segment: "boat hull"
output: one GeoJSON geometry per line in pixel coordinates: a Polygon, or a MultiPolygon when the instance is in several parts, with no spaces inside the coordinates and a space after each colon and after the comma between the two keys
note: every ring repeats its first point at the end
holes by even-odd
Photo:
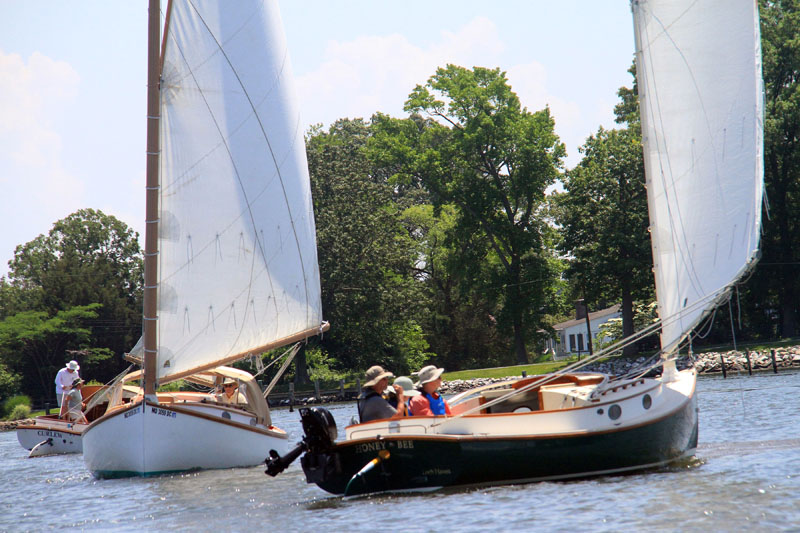
{"type": "MultiPolygon", "coordinates": [[[[330,493],[352,495],[386,491],[427,490],[444,487],[506,484],[589,477],[661,467],[691,453],[697,445],[698,423],[696,400],[692,381],[691,392],[669,410],[654,411],[653,417],[617,427],[588,428],[582,431],[504,435],[480,431],[501,418],[496,415],[470,417],[459,430],[469,434],[425,434],[388,434],[336,443],[327,453],[307,453],[302,460],[307,479],[330,493]],[[373,460],[377,464],[363,474],[355,475],[373,460]],[[376,460],[382,450],[388,450],[388,457],[376,460]]],[[[506,415],[514,426],[523,427],[540,414],[534,413],[506,415]]],[[[586,408],[596,412],[613,405],[640,402],[644,394],[629,396],[625,401],[586,408]]],[[[571,409],[559,413],[562,421],[570,419],[579,420],[583,409],[571,409]]],[[[646,394],[655,395],[656,389],[650,389],[646,394]]]]}
{"type": "Polygon", "coordinates": [[[40,455],[82,453],[82,433],[87,426],[82,424],[74,424],[51,417],[44,416],[35,418],[33,424],[19,425],[16,430],[18,440],[21,446],[30,451],[40,443],[47,442],[44,446],[40,448],[40,455]]]}
{"type": "Polygon", "coordinates": [[[111,478],[137,476],[150,476],[192,470],[254,466],[263,462],[271,448],[283,454],[287,447],[287,433],[273,427],[267,428],[257,425],[251,415],[241,410],[212,404],[183,404],[179,406],[138,402],[95,421],[85,431],[83,440],[84,458],[87,468],[96,478],[111,478]]]}

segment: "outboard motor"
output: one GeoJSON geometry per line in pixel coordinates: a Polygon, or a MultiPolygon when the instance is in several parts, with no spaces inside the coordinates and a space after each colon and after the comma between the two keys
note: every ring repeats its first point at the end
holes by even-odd
{"type": "Polygon", "coordinates": [[[265,460],[266,468],[265,473],[274,477],[285,469],[304,452],[316,455],[324,456],[332,447],[337,435],[337,428],[334,418],[327,409],[314,407],[316,408],[303,408],[299,409],[302,424],[305,435],[299,444],[282,457],[274,450],[269,451],[270,456],[265,460]]]}

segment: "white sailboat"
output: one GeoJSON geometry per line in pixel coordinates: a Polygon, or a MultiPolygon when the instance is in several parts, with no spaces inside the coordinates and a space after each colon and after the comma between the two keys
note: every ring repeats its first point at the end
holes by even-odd
{"type": "Polygon", "coordinates": [[[249,373],[223,365],[316,335],[328,327],[322,320],[314,222],[302,126],[293,98],[292,75],[276,1],[169,0],[164,11],[163,34],[159,0],[149,0],[147,198],[145,260],[143,397],[113,408],[83,431],[83,450],[86,466],[97,477],[158,474],[185,470],[257,465],[271,449],[286,450],[287,433],[272,425],[268,406],[259,386],[249,373]],[[215,385],[226,378],[235,380],[246,399],[245,406],[223,405],[206,393],[156,393],[157,386],[183,378],[215,385]]]}
{"type": "Polygon", "coordinates": [[[758,252],[763,181],[762,156],[762,90],[758,12],[755,0],[633,0],[637,66],[656,286],[661,333],[663,373],[658,377],[645,377],[647,367],[637,374],[618,376],[577,372],[577,365],[557,374],[512,380],[471,390],[450,399],[452,416],[418,416],[348,425],[345,439],[336,443],[335,420],[323,408],[301,409],[305,434],[303,442],[284,457],[272,457],[266,473],[275,475],[300,453],[307,480],[332,493],[350,495],[392,490],[421,490],[446,486],[499,484],[593,476],[663,466],[692,453],[699,439],[695,369],[677,370],[675,360],[679,349],[704,318],[728,298],[735,283],[754,265],[758,252]]]}

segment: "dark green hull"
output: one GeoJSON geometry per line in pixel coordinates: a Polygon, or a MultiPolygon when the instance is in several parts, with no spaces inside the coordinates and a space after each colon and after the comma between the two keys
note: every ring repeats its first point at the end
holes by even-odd
{"type": "Polygon", "coordinates": [[[616,431],[576,436],[523,437],[419,436],[389,436],[366,440],[338,443],[326,454],[307,453],[302,461],[307,480],[334,494],[356,495],[376,492],[432,489],[442,487],[505,484],[585,477],[657,467],[680,458],[696,447],[698,430],[696,401],[693,396],[682,408],[668,416],[649,424],[616,431]],[[355,479],[355,474],[376,457],[381,449],[389,450],[389,457],[355,479]]]}

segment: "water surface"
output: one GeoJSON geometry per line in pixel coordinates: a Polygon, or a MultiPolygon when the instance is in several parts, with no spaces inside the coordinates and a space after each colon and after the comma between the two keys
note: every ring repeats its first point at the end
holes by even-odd
{"type": "MultiPolygon", "coordinates": [[[[29,459],[12,432],[0,433],[0,531],[35,531],[59,529],[133,531],[330,531],[382,529],[406,533],[414,531],[622,531],[800,531],[800,371],[776,374],[701,376],[697,384],[700,413],[700,438],[696,458],[656,472],[579,481],[556,482],[404,495],[388,495],[347,499],[332,496],[305,481],[299,461],[275,479],[265,475],[262,467],[199,472],[145,479],[95,480],[85,469],[81,455],[54,456],[29,459]]],[[[293,443],[302,435],[297,411],[273,410],[274,423],[290,432],[293,443]]],[[[329,406],[341,430],[355,413],[354,404],[329,406]]]]}

